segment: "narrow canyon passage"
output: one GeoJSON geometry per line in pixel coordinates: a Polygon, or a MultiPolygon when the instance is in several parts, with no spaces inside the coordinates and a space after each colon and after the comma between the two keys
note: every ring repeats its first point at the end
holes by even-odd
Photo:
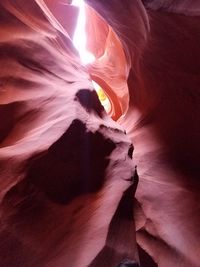
{"type": "Polygon", "coordinates": [[[181,1],[99,0],[73,1],[39,0],[21,1],[4,0],[0,5],[0,60],[1,64],[0,85],[0,173],[1,177],[0,188],[0,267],[129,267],[133,266],[150,267],[199,267],[200,249],[200,181],[200,104],[200,5],[198,1],[190,0],[181,1]],[[76,31],[77,20],[82,28],[76,31]]]}

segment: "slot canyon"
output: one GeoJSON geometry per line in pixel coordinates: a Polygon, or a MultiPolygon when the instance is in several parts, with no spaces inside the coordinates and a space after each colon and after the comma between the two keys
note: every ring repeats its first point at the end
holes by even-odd
{"type": "Polygon", "coordinates": [[[1,0],[0,5],[0,209],[0,267],[200,267],[200,0],[78,0],[1,0]],[[86,52],[85,59],[78,47],[86,52]],[[84,10],[85,20],[79,19],[84,10]],[[78,20],[82,28],[77,31],[78,20]]]}

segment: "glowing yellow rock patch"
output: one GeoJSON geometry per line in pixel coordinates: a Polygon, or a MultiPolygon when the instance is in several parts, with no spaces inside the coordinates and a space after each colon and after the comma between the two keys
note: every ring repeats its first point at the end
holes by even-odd
{"type": "Polygon", "coordinates": [[[97,93],[98,97],[100,101],[107,113],[109,113],[111,109],[111,105],[109,100],[103,89],[102,89],[100,85],[93,81],[92,80],[95,89],[97,93]]]}

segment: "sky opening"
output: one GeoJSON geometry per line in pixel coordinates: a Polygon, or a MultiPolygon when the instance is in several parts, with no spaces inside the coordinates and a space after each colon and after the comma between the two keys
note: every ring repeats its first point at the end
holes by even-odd
{"type": "Polygon", "coordinates": [[[95,61],[95,56],[87,50],[86,46],[87,40],[87,38],[85,28],[86,22],[85,5],[83,0],[73,0],[72,3],[73,5],[78,7],[79,9],[79,14],[77,23],[75,31],[73,38],[73,43],[80,55],[81,60],[83,64],[87,64],[91,63],[95,61]]]}
{"type": "MultiPolygon", "coordinates": [[[[85,29],[86,22],[85,5],[83,0],[73,0],[72,3],[73,5],[78,7],[79,9],[79,14],[75,31],[73,38],[73,43],[76,48],[79,52],[80,58],[83,64],[86,65],[95,61],[95,56],[87,50],[86,46],[87,42],[87,37],[85,29]]],[[[101,87],[100,85],[93,81],[92,81],[95,89],[98,95],[100,101],[107,113],[109,113],[111,109],[111,105],[109,100],[104,91],[101,87]]]]}

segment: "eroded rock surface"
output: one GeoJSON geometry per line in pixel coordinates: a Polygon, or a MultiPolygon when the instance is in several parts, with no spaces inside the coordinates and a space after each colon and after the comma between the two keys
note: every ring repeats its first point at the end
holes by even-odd
{"type": "Polygon", "coordinates": [[[134,159],[137,163],[140,180],[136,196],[139,203],[136,212],[137,240],[141,247],[151,255],[159,267],[174,266],[179,267],[199,266],[199,260],[200,252],[199,248],[200,236],[199,226],[200,216],[199,182],[200,150],[199,140],[200,136],[200,103],[199,93],[200,75],[199,71],[200,63],[200,32],[199,1],[143,1],[144,7],[140,1],[103,1],[87,0],[89,4],[100,13],[118,35],[123,45],[130,71],[128,79],[129,95],[130,99],[128,112],[118,121],[125,128],[128,135],[132,140],[135,146],[134,159]]]}
{"type": "MultiPolygon", "coordinates": [[[[123,225],[122,220],[128,227],[126,232],[121,232],[120,239],[112,244],[109,251],[106,243],[108,231],[112,231],[111,222],[125,191],[132,186],[135,169],[134,164],[130,156],[131,143],[123,129],[106,114],[98,99],[87,70],[81,64],[68,33],[73,31],[73,23],[62,25],[64,13],[59,13],[60,8],[55,8],[48,0],[49,8],[41,1],[17,1],[5,1],[0,4],[0,60],[1,64],[0,81],[0,112],[1,122],[0,175],[1,179],[0,186],[0,267],[88,267],[102,250],[106,251],[107,258],[111,259],[109,266],[113,266],[128,257],[132,260],[136,258],[134,221],[128,209],[128,219],[117,217],[114,226],[123,225]],[[126,241],[129,237],[132,245],[126,252],[126,241]],[[123,251],[118,251],[119,242],[124,241],[123,251]],[[56,21],[55,15],[61,15],[56,21]]],[[[129,202],[133,202],[134,190],[129,195],[129,202]]],[[[67,10],[69,17],[71,11],[67,5],[62,7],[67,10]]],[[[76,13],[73,8],[72,16],[76,13]]]]}
{"type": "Polygon", "coordinates": [[[141,266],[178,267],[198,267],[200,254],[200,232],[199,228],[200,214],[199,170],[200,162],[200,107],[199,103],[200,67],[200,22],[198,1],[151,1],[89,0],[85,1],[91,8],[86,8],[92,22],[87,25],[88,33],[99,30],[95,40],[89,38],[88,47],[95,55],[97,60],[87,68],[82,66],[70,39],[74,28],[74,23],[65,24],[64,9],[56,6],[56,1],[46,1],[49,8],[41,1],[7,1],[0,3],[0,56],[1,68],[0,115],[1,121],[0,146],[1,201],[0,208],[1,223],[0,240],[0,262],[2,267],[87,267],[108,267],[137,265],[138,258],[135,243],[134,219],[136,224],[137,241],[140,246],[141,266]],[[93,88],[89,74],[104,85],[113,102],[112,116],[118,123],[113,122],[102,109],[93,88]],[[138,172],[140,179],[136,193],[135,219],[131,213],[135,189],[131,182],[135,172],[134,163],[138,165],[138,172]],[[131,142],[134,144],[133,160],[132,155],[131,142]]]}

